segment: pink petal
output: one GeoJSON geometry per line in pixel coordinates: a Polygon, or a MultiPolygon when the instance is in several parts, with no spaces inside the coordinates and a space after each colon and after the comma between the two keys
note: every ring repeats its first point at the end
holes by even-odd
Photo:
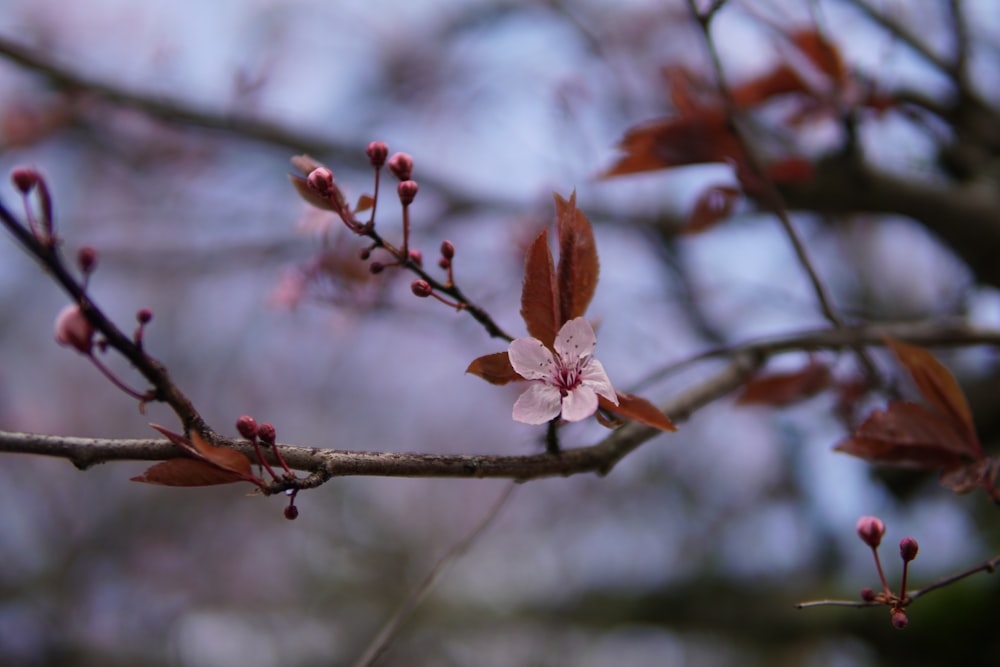
{"type": "Polygon", "coordinates": [[[594,414],[598,408],[598,401],[597,394],[591,388],[586,385],[580,385],[569,392],[566,396],[562,398],[562,419],[572,422],[580,421],[594,414]]]}
{"type": "Polygon", "coordinates": [[[512,416],[515,421],[533,425],[543,424],[558,416],[561,408],[561,396],[559,390],[552,386],[542,383],[534,383],[525,390],[514,404],[512,416]]]}
{"type": "Polygon", "coordinates": [[[509,345],[508,352],[510,362],[515,371],[527,380],[555,380],[555,361],[551,352],[538,340],[534,338],[517,338],[509,345]]]}
{"type": "Polygon", "coordinates": [[[554,348],[565,366],[570,367],[577,365],[580,360],[591,356],[596,346],[596,338],[592,327],[587,319],[582,316],[568,321],[562,326],[554,342],[554,348]]]}
{"type": "Polygon", "coordinates": [[[589,358],[581,371],[581,382],[583,386],[590,387],[593,391],[607,399],[618,406],[617,394],[612,385],[601,363],[597,359],[589,358]]]}

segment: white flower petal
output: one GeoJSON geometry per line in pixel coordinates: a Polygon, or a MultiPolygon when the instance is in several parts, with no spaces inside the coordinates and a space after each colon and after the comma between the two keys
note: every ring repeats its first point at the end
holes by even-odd
{"type": "Polygon", "coordinates": [[[580,360],[591,356],[596,346],[596,338],[592,326],[586,318],[578,317],[566,322],[559,331],[554,342],[554,348],[565,366],[570,367],[576,366],[580,360]]]}
{"type": "Polygon", "coordinates": [[[565,397],[562,397],[562,419],[572,422],[580,421],[594,414],[598,408],[598,398],[593,389],[586,385],[581,385],[570,391],[565,397]]]}
{"type": "Polygon", "coordinates": [[[555,361],[551,352],[538,340],[534,338],[517,338],[509,345],[508,352],[510,362],[515,371],[527,380],[552,380],[555,376],[555,361]]]}
{"type": "Polygon", "coordinates": [[[515,421],[533,425],[543,424],[558,416],[561,409],[561,395],[559,390],[552,386],[539,382],[535,382],[524,391],[514,404],[512,416],[515,421]]]}
{"type": "Polygon", "coordinates": [[[593,391],[607,399],[618,406],[617,394],[612,385],[602,365],[598,360],[591,358],[586,363],[581,371],[581,385],[590,387],[593,391]]]}

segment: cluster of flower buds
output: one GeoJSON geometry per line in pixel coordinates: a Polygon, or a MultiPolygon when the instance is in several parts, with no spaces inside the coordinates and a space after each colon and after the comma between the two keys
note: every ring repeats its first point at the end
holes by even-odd
{"type": "Polygon", "coordinates": [[[917,541],[910,537],[903,538],[899,546],[903,567],[901,584],[898,596],[892,592],[884,575],[878,552],[878,548],[886,531],[885,523],[875,516],[863,516],[857,522],[856,531],[860,539],[872,550],[883,591],[877,594],[872,588],[861,589],[861,597],[864,602],[882,604],[890,607],[892,625],[898,629],[903,629],[909,624],[905,608],[909,601],[906,591],[909,563],[915,559],[919,549],[917,541]]]}
{"type": "MultiPolygon", "coordinates": [[[[236,428],[239,434],[253,445],[260,467],[267,471],[271,478],[276,481],[294,479],[294,475],[281,453],[280,448],[276,446],[276,430],[272,423],[266,422],[258,423],[251,415],[241,415],[236,422],[236,428]],[[283,474],[279,475],[271,466],[262,452],[262,448],[271,450],[276,460],[283,470],[283,474]]],[[[291,489],[286,492],[290,500],[284,511],[285,519],[293,520],[298,517],[299,512],[295,504],[297,489],[291,489]]]]}

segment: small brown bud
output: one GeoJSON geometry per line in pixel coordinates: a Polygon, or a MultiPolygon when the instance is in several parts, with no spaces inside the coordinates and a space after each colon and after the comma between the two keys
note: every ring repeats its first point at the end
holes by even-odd
{"type": "Polygon", "coordinates": [[[386,267],[381,263],[376,261],[377,262],[373,262],[369,265],[369,269],[372,274],[378,274],[382,272],[386,267]]]}
{"type": "Polygon", "coordinates": [[[914,560],[918,552],[919,546],[916,540],[910,537],[907,537],[900,541],[900,552],[903,562],[909,562],[914,560]]]}
{"type": "Polygon", "coordinates": [[[870,516],[863,516],[858,521],[856,525],[856,531],[860,538],[869,546],[874,549],[878,547],[886,530],[884,523],[876,517],[870,516]]]}
{"type": "Polygon", "coordinates": [[[411,204],[417,194],[419,187],[417,182],[412,180],[404,180],[397,185],[397,190],[400,201],[404,206],[411,204]]]}
{"type": "Polygon", "coordinates": [[[400,152],[393,155],[388,162],[388,166],[391,172],[401,181],[409,180],[413,169],[413,160],[411,156],[405,153],[400,152]]]}
{"type": "Polygon", "coordinates": [[[876,598],[876,594],[872,588],[866,587],[861,590],[860,594],[863,601],[868,602],[874,602],[876,598]]]}
{"type": "Polygon", "coordinates": [[[254,418],[248,415],[241,415],[236,422],[236,427],[241,436],[249,440],[252,440],[257,437],[258,426],[254,418]]]}
{"type": "Polygon", "coordinates": [[[441,256],[449,260],[453,259],[455,252],[454,244],[450,241],[446,240],[441,243],[440,251],[441,256]]]}
{"type": "Polygon", "coordinates": [[[371,254],[371,248],[362,248],[358,254],[360,260],[365,261],[369,259],[371,254]]]}
{"type": "Polygon", "coordinates": [[[14,186],[23,194],[28,194],[37,184],[41,179],[40,173],[32,169],[22,168],[14,170],[11,174],[11,179],[14,186]]]}
{"type": "Polygon", "coordinates": [[[74,303],[65,307],[57,317],[55,324],[55,336],[58,343],[65,346],[71,346],[84,354],[90,354],[92,347],[95,330],[93,326],[85,316],[79,306],[74,303]]]}
{"type": "Polygon", "coordinates": [[[79,268],[84,274],[88,274],[92,272],[96,266],[97,262],[97,252],[93,247],[85,246],[80,248],[77,254],[77,260],[79,268]]]}
{"type": "Polygon", "coordinates": [[[257,435],[261,442],[272,446],[276,440],[276,429],[270,422],[263,422],[257,428],[257,435]]]}
{"type": "Polygon", "coordinates": [[[411,290],[415,296],[423,298],[429,297],[432,294],[433,290],[431,286],[426,280],[419,279],[411,282],[411,290]]]}
{"type": "Polygon", "coordinates": [[[388,147],[384,142],[378,141],[373,141],[366,147],[366,153],[373,167],[377,169],[381,167],[385,164],[388,153],[388,147]]]}

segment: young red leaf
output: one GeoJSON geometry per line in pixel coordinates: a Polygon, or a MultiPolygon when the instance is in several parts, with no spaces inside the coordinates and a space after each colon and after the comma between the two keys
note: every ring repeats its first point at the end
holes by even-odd
{"type": "Polygon", "coordinates": [[[797,92],[803,92],[808,89],[799,74],[786,65],[781,65],[761,76],[750,80],[734,88],[732,92],[732,97],[735,104],[740,107],[747,108],[760,104],[775,96],[797,92]]]}
{"type": "Polygon", "coordinates": [[[686,234],[692,234],[701,232],[715,225],[719,222],[729,217],[736,203],[741,195],[741,191],[736,187],[721,185],[711,186],[702,192],[696,202],[693,210],[682,232],[686,234]]]}
{"type": "Polygon", "coordinates": [[[559,320],[559,304],[554,261],[549,247],[547,230],[543,230],[535,239],[529,247],[526,255],[525,270],[521,301],[521,314],[529,334],[551,348],[561,324],[559,320]]]}
{"type": "Polygon", "coordinates": [[[749,381],[735,401],[740,404],[761,404],[779,407],[787,406],[814,396],[830,386],[833,378],[827,366],[811,359],[808,364],[798,371],[786,373],[777,373],[759,376],[749,381]]]}
{"type": "Polygon", "coordinates": [[[370,209],[374,203],[373,197],[367,194],[362,194],[359,198],[355,207],[354,210],[355,213],[361,212],[370,209]]]}
{"type": "Polygon", "coordinates": [[[559,259],[557,268],[559,305],[560,315],[558,325],[562,325],[572,319],[583,316],[595,292],[599,274],[599,262],[592,228],[585,215],[575,207],[575,190],[567,203],[560,195],[554,194],[557,214],[557,230],[559,249],[559,259]]]}
{"type": "Polygon", "coordinates": [[[646,399],[630,394],[616,391],[619,402],[617,406],[604,398],[599,396],[599,404],[601,409],[621,417],[641,423],[645,425],[665,431],[677,431],[676,427],[664,413],[646,399]]]}
{"type": "Polygon", "coordinates": [[[228,470],[202,460],[190,458],[175,458],[152,466],[141,475],[131,478],[131,481],[169,486],[190,487],[225,484],[243,481],[248,481],[243,474],[228,470]]]}
{"type": "Polygon", "coordinates": [[[970,456],[969,446],[963,435],[956,431],[951,421],[918,404],[904,401],[893,401],[885,410],[874,410],[857,429],[854,434],[838,443],[834,449],[866,460],[873,463],[926,469],[949,470],[962,466],[970,456]]]}
{"type": "Polygon", "coordinates": [[[472,361],[466,370],[466,373],[471,373],[495,385],[504,385],[510,382],[523,380],[523,378],[513,370],[507,351],[482,356],[472,361]]]}
{"type": "Polygon", "coordinates": [[[922,348],[886,338],[887,344],[902,365],[906,368],[924,399],[943,416],[951,421],[955,430],[963,436],[966,444],[965,453],[973,458],[981,458],[982,452],[969,406],[963,392],[952,374],[929,352],[922,348]]]}
{"type": "Polygon", "coordinates": [[[183,449],[195,459],[236,476],[232,481],[249,481],[255,483],[259,482],[258,478],[253,475],[250,461],[244,454],[233,449],[211,445],[196,432],[192,432],[190,440],[157,425],[151,424],[153,428],[165,436],[172,442],[183,449]]]}
{"type": "Polygon", "coordinates": [[[814,178],[815,171],[812,164],[806,160],[799,158],[788,158],[771,163],[765,167],[765,172],[768,178],[776,184],[788,184],[805,183],[810,181],[814,178]]]}
{"type": "Polygon", "coordinates": [[[803,30],[792,35],[793,44],[821,71],[833,81],[842,82],[847,79],[847,70],[842,57],[838,49],[821,35],[817,30],[803,30]]]}
{"type": "Polygon", "coordinates": [[[989,457],[985,457],[970,464],[942,472],[939,482],[946,487],[960,494],[968,493],[978,487],[983,486],[990,490],[994,487],[998,462],[989,457]]]}

